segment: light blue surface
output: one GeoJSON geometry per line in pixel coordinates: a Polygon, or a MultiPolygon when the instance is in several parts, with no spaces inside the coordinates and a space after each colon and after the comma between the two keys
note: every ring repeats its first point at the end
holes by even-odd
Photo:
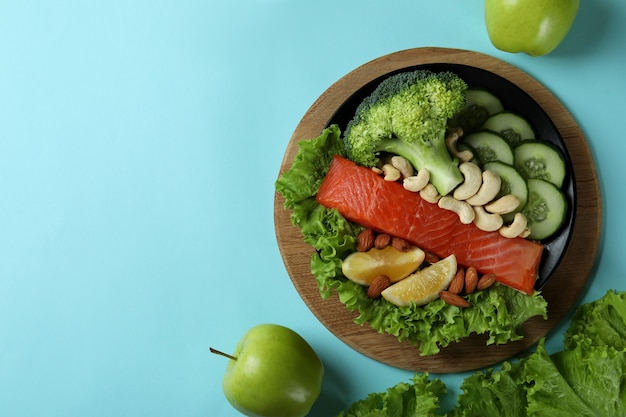
{"type": "MultiPolygon", "coordinates": [[[[625,119],[626,3],[621,0],[582,1],[578,18],[565,42],[549,56],[536,58],[497,51],[490,43],[483,24],[481,1],[417,1],[194,0],[66,1],[0,1],[0,417],[119,416],[237,416],[220,391],[225,360],[208,352],[209,345],[229,352],[247,329],[261,322],[281,323],[301,333],[319,353],[327,368],[322,397],[311,416],[332,415],[371,392],[383,390],[412,376],[357,354],[327,331],[306,307],[288,278],[276,243],[273,221],[274,184],[287,142],[303,114],[322,92],[346,73],[376,57],[407,48],[430,46],[461,48],[486,53],[512,63],[542,82],[562,101],[579,123],[593,151],[603,191],[604,223],[601,251],[594,271],[579,303],[599,298],[610,288],[626,291],[626,235],[624,179],[626,175],[626,146],[622,125],[625,119]]],[[[464,374],[440,375],[455,397],[464,374]]],[[[564,323],[548,337],[548,349],[560,349],[564,323]]]]}

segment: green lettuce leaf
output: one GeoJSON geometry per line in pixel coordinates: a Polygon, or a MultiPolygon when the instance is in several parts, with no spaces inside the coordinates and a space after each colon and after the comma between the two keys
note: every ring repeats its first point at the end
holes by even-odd
{"type": "MultiPolygon", "coordinates": [[[[626,310],[626,292],[608,291],[602,299],[578,307],[563,339],[576,342],[570,347],[551,355],[547,352],[544,339],[540,340],[535,350],[527,353],[514,362],[504,361],[498,370],[478,371],[464,379],[456,406],[448,414],[432,414],[450,417],[614,417],[626,417],[626,349],[622,348],[623,341],[614,335],[626,333],[626,322],[619,319],[626,310]]],[[[346,417],[383,416],[392,415],[381,412],[385,394],[370,395],[367,400],[354,403],[353,414],[339,414],[346,417]]],[[[416,374],[411,390],[427,392],[440,398],[446,387],[429,390],[431,382],[427,374],[416,374]]],[[[436,402],[429,402],[431,412],[436,413],[436,402]]],[[[399,384],[395,389],[399,391],[407,384],[399,384]]],[[[392,414],[401,416],[413,414],[392,414]]]]}
{"type": "Polygon", "coordinates": [[[626,292],[617,293],[615,290],[608,290],[603,297],[593,302],[584,304],[577,309],[572,318],[572,323],[565,334],[564,345],[566,349],[573,349],[578,343],[590,343],[597,346],[608,345],[613,347],[618,350],[626,349],[626,292]]]}
{"type": "Polygon", "coordinates": [[[290,168],[279,177],[275,183],[275,188],[285,199],[285,208],[293,208],[295,204],[316,194],[327,172],[334,155],[345,155],[345,146],[340,138],[341,132],[337,125],[332,125],[322,131],[320,136],[312,140],[303,140],[298,143],[299,150],[290,168]]]}
{"type": "Polygon", "coordinates": [[[348,310],[358,312],[355,322],[361,325],[369,324],[376,331],[393,335],[400,341],[406,340],[419,347],[420,355],[434,355],[443,348],[472,334],[488,334],[487,344],[502,344],[523,338],[522,325],[528,318],[535,316],[546,317],[547,303],[538,292],[531,297],[504,286],[496,285],[486,291],[475,292],[469,296],[471,308],[459,309],[438,299],[424,306],[398,307],[382,298],[372,300],[367,296],[365,288],[345,278],[341,269],[342,260],[356,249],[356,237],[363,228],[348,221],[335,209],[329,209],[316,203],[315,196],[335,154],[343,155],[345,149],[338,127],[333,125],[323,131],[319,137],[300,142],[298,152],[291,167],[276,182],[276,189],[285,199],[285,207],[292,209],[290,221],[301,230],[304,241],[316,250],[311,260],[311,269],[322,298],[327,299],[335,293],[348,310]]]}
{"type": "Polygon", "coordinates": [[[531,416],[543,417],[591,416],[617,417],[626,415],[626,351],[618,351],[609,346],[578,345],[574,350],[565,350],[549,356],[542,338],[534,352],[529,354],[516,363],[504,362],[499,371],[489,370],[485,372],[477,372],[464,380],[461,386],[463,393],[459,395],[457,407],[453,411],[452,417],[483,417],[498,416],[502,417],[531,416]]]}
{"type": "Polygon", "coordinates": [[[581,417],[599,416],[576,393],[567,382],[548,354],[542,340],[539,344],[534,354],[530,355],[524,364],[525,382],[527,384],[526,391],[528,402],[527,415],[535,417],[570,417],[574,416],[581,417]]]}
{"type": "Polygon", "coordinates": [[[504,362],[500,370],[490,369],[484,372],[479,371],[466,378],[461,385],[462,392],[459,396],[457,406],[453,412],[453,417],[487,417],[491,416],[510,417],[525,416],[527,403],[525,390],[520,389],[523,380],[522,367],[521,363],[504,362]]]}
{"type": "Polygon", "coordinates": [[[415,374],[410,383],[402,382],[381,393],[372,393],[364,399],[356,402],[347,410],[339,413],[336,417],[435,417],[441,415],[436,412],[440,406],[440,399],[447,391],[444,383],[438,379],[431,379],[428,373],[415,374]]]}
{"type": "Polygon", "coordinates": [[[366,296],[365,290],[357,291],[353,289],[344,292],[345,287],[336,288],[340,298],[350,310],[357,310],[361,314],[354,320],[360,324],[367,323],[379,332],[392,334],[401,341],[406,340],[413,344],[419,345],[420,355],[430,355],[438,353],[441,349],[474,333],[488,335],[486,344],[501,344],[523,338],[522,325],[528,318],[538,315],[545,316],[546,302],[539,294],[530,297],[505,286],[495,285],[488,290],[473,293],[468,296],[470,307],[461,309],[446,303],[442,299],[437,299],[423,306],[397,307],[383,298],[372,300],[366,296]]]}
{"type": "Polygon", "coordinates": [[[591,409],[595,410],[595,415],[617,417],[626,416],[626,351],[622,350],[618,351],[613,347],[605,345],[587,346],[580,344],[573,349],[563,351],[552,355],[552,359],[556,367],[576,395],[582,399],[591,409]]]}

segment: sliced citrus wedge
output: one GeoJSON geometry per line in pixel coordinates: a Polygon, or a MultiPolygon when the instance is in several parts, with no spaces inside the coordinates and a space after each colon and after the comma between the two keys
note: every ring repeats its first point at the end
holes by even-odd
{"type": "Polygon", "coordinates": [[[381,295],[388,301],[398,306],[407,306],[414,302],[417,305],[423,305],[437,298],[440,291],[447,288],[456,273],[457,267],[456,257],[453,254],[443,259],[416,272],[385,289],[381,295]]]}
{"type": "Polygon", "coordinates": [[[390,279],[392,283],[404,279],[416,270],[421,265],[425,258],[425,254],[420,248],[413,246],[407,251],[400,251],[392,246],[388,246],[382,249],[374,248],[366,252],[356,252],[352,253],[345,258],[342,264],[342,272],[349,279],[361,285],[369,286],[374,279],[380,275],[387,275],[390,279]]]}

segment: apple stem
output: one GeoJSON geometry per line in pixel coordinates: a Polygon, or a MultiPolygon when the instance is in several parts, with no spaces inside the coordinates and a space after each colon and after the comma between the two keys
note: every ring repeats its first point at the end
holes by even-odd
{"type": "Polygon", "coordinates": [[[237,360],[238,358],[223,352],[210,347],[209,349],[211,353],[212,353],[223,356],[232,360],[237,360]]]}

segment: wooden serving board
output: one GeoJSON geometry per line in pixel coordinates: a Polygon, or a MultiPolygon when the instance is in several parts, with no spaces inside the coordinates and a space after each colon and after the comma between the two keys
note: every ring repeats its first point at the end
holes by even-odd
{"type": "Polygon", "coordinates": [[[439,354],[432,356],[420,356],[417,347],[407,342],[399,343],[395,337],[387,334],[380,334],[366,324],[362,326],[352,322],[358,313],[349,311],[335,296],[322,300],[310,268],[310,259],[315,250],[304,242],[300,231],[290,223],[290,211],[285,209],[283,197],[276,193],[274,203],[274,218],[278,245],[288,273],[294,285],[304,301],[319,320],[335,335],[345,343],[362,354],[388,365],[406,370],[444,373],[468,371],[492,365],[508,358],[530,347],[561,321],[576,302],[593,268],[600,241],[602,218],[600,187],[590,149],[580,128],[567,110],[552,93],[537,81],[516,67],[496,58],[471,51],[439,48],[418,48],[393,53],[374,60],[358,68],[340,79],[321,95],[302,118],[288,144],[280,169],[279,176],[290,167],[298,150],[298,141],[318,137],[337,108],[363,85],[389,72],[418,65],[444,63],[469,65],[489,71],[509,80],[529,94],[546,112],[560,132],[572,162],[576,184],[576,216],[570,243],[561,262],[542,291],[548,303],[548,320],[536,316],[524,324],[525,339],[503,345],[485,345],[486,337],[475,335],[443,349],[439,354]]]}

